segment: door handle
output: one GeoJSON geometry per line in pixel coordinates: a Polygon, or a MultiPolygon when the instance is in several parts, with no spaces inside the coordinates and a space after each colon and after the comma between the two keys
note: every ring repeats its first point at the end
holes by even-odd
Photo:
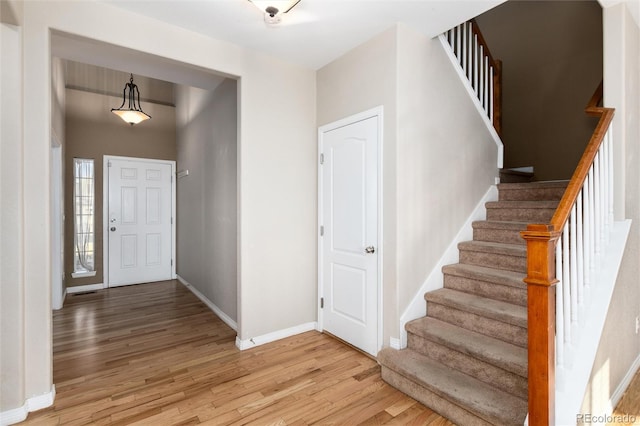
{"type": "Polygon", "coordinates": [[[375,248],[373,246],[369,246],[365,248],[365,253],[370,254],[375,253],[375,248]]]}
{"type": "Polygon", "coordinates": [[[112,231],[116,231],[116,227],[112,227],[111,226],[110,231],[114,232],[112,231]]]}

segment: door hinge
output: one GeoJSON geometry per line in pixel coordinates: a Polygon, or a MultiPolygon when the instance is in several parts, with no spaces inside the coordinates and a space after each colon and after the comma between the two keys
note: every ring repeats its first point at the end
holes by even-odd
{"type": "Polygon", "coordinates": [[[107,165],[108,167],[112,167],[112,165],[111,161],[108,161],[107,165]]]}
{"type": "Polygon", "coordinates": [[[320,155],[320,163],[321,165],[324,164],[324,155],[322,152],[320,155]]]}
{"type": "Polygon", "coordinates": [[[170,224],[173,224],[173,217],[171,217],[170,222],[170,224]]]}
{"type": "Polygon", "coordinates": [[[324,234],[324,226],[320,226],[320,236],[323,236],[324,234]]]}
{"type": "Polygon", "coordinates": [[[324,298],[321,298],[320,301],[320,308],[323,309],[324,307],[324,298]]]}
{"type": "Polygon", "coordinates": [[[173,259],[171,259],[171,266],[173,266],[173,259]]]}

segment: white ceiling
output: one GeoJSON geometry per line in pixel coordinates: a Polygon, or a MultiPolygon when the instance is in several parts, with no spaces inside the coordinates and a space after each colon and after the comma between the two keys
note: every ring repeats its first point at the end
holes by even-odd
{"type": "Polygon", "coordinates": [[[302,66],[313,69],[319,69],[348,51],[395,24],[401,22],[430,37],[436,36],[452,27],[504,2],[506,0],[303,0],[288,13],[283,15],[282,23],[276,26],[265,25],[262,12],[247,0],[103,0],[105,3],[203,34],[213,38],[229,41],[247,48],[261,51],[302,66]]]}

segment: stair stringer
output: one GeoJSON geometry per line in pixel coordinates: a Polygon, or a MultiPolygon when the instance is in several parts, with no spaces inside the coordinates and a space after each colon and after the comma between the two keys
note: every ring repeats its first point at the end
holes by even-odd
{"type": "Polygon", "coordinates": [[[495,129],[492,122],[487,115],[474,90],[469,80],[462,69],[444,34],[440,34],[438,38],[443,48],[452,64],[453,68],[463,84],[467,92],[488,130],[497,147],[498,154],[497,157],[497,168],[499,169],[503,168],[504,150],[504,146],[502,141],[495,129]]]}
{"type": "Polygon", "coordinates": [[[407,347],[407,333],[405,326],[408,322],[417,319],[426,315],[426,308],[424,294],[444,287],[444,277],[442,271],[442,266],[459,263],[459,255],[458,244],[464,241],[468,241],[473,239],[473,231],[472,222],[486,220],[486,212],[485,203],[498,200],[498,190],[496,185],[491,185],[462,226],[449,245],[442,256],[435,265],[400,317],[399,342],[392,338],[390,344],[393,349],[403,349],[407,347]]]}

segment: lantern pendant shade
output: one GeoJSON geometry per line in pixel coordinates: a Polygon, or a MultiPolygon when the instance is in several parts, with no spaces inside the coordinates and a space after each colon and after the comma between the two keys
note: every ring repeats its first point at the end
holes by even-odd
{"type": "Polygon", "coordinates": [[[119,108],[112,108],[110,111],[117,115],[124,121],[128,123],[132,126],[146,120],[152,118],[142,110],[140,103],[140,97],[138,87],[133,82],[133,76],[131,73],[130,82],[125,84],[123,92],[123,102],[119,108]],[[124,107],[128,101],[128,108],[124,107]]]}

